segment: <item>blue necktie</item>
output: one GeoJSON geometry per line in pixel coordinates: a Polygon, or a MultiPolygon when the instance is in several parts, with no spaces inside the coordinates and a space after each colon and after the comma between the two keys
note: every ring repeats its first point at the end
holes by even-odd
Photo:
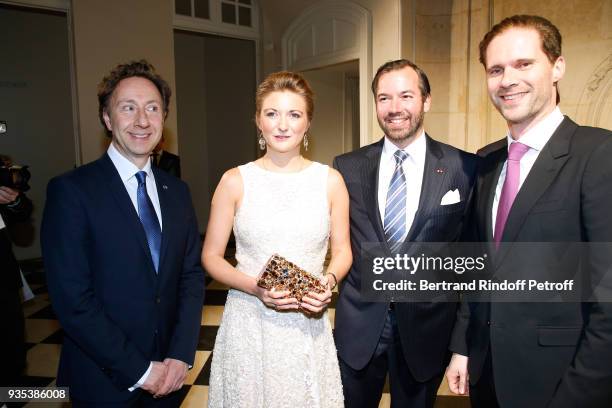
{"type": "Polygon", "coordinates": [[[148,244],[155,269],[158,273],[161,242],[161,228],[153,205],[147,192],[146,183],[146,179],[147,173],[143,171],[139,171],[135,175],[138,181],[137,197],[137,201],[139,217],[144,228],[148,244]]]}
{"type": "Polygon", "coordinates": [[[401,245],[406,235],[406,180],[402,166],[403,161],[408,158],[408,154],[402,150],[397,150],[394,155],[396,161],[396,165],[390,183],[385,206],[384,227],[385,236],[392,252],[395,252],[401,245]]]}

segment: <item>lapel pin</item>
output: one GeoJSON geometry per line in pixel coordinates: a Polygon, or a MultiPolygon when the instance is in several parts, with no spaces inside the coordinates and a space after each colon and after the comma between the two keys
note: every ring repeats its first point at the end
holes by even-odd
{"type": "Polygon", "coordinates": [[[162,187],[165,191],[166,190],[168,189],[167,185],[162,185],[162,187]]]}
{"type": "Polygon", "coordinates": [[[435,171],[437,174],[443,174],[445,171],[445,169],[441,168],[436,168],[435,171]]]}

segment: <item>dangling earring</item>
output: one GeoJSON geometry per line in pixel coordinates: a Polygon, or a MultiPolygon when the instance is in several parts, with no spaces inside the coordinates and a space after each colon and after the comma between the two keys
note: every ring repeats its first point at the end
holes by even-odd
{"type": "Polygon", "coordinates": [[[260,130],[258,141],[260,150],[265,150],[266,146],[266,142],[261,131],[260,130]]]}
{"type": "Polygon", "coordinates": [[[305,132],[303,139],[303,144],[305,151],[308,151],[308,147],[309,143],[308,140],[308,136],[305,132]]]}

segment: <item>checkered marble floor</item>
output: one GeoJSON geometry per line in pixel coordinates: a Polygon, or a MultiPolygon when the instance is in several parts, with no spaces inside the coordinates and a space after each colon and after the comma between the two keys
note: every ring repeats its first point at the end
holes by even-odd
{"type": "MultiPolygon", "coordinates": [[[[55,379],[63,337],[63,332],[50,304],[42,270],[26,275],[36,296],[24,304],[24,314],[26,318],[26,340],[28,347],[28,364],[22,386],[54,386],[55,379]]],[[[220,322],[227,294],[228,288],[208,278],[207,279],[205,302],[202,314],[200,337],[193,368],[189,371],[184,387],[179,391],[183,398],[181,408],[204,408],[207,402],[211,357],[215,339],[220,322]]],[[[438,391],[439,396],[435,408],[462,408],[469,407],[468,398],[451,395],[445,382],[438,391]]],[[[59,404],[28,403],[26,407],[38,408],[67,407],[69,403],[59,404]]],[[[390,407],[390,398],[387,385],[379,407],[390,407]]],[[[335,314],[334,305],[338,294],[335,292],[329,311],[329,317],[333,325],[335,314]]]]}

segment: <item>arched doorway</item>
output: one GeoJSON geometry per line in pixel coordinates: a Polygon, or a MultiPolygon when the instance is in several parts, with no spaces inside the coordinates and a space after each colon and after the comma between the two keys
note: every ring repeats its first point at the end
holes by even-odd
{"type": "MultiPolygon", "coordinates": [[[[351,62],[356,62],[358,70],[359,130],[359,144],[362,146],[368,143],[368,134],[372,121],[372,101],[369,95],[369,87],[371,79],[371,49],[372,27],[370,11],[350,1],[320,1],[307,9],[295,19],[285,32],[282,39],[283,68],[294,71],[314,71],[351,62]]],[[[343,95],[350,94],[348,90],[343,95]]]]}

